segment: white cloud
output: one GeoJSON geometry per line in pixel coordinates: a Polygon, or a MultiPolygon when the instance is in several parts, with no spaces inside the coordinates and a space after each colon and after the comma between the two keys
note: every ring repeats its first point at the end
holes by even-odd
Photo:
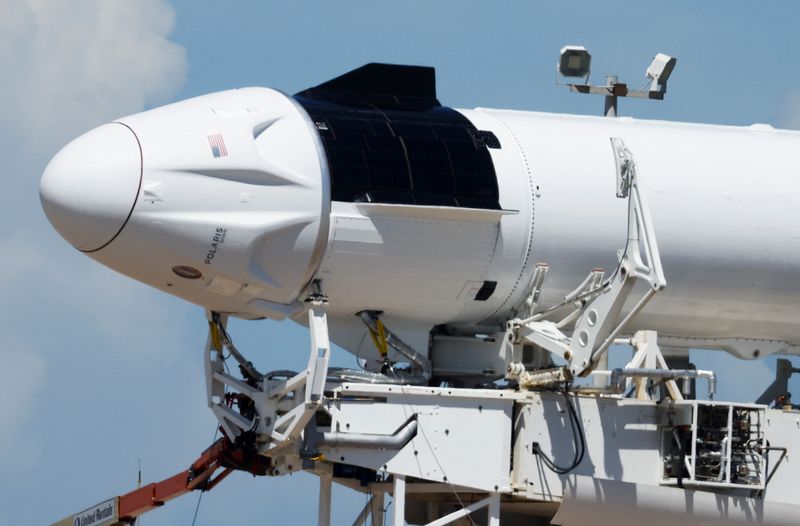
{"type": "Polygon", "coordinates": [[[167,39],[175,21],[172,9],[159,0],[0,0],[0,67],[5,81],[0,83],[1,121],[14,124],[15,130],[49,150],[53,140],[60,140],[115,117],[140,110],[147,104],[161,101],[173,95],[181,85],[187,68],[184,48],[167,39]]]}
{"type": "Polygon", "coordinates": [[[182,85],[187,67],[184,48],[169,40],[175,12],[162,0],[0,0],[0,158],[0,170],[5,188],[0,194],[0,269],[0,333],[4,334],[0,347],[0,462],[14,471],[24,471],[43,453],[44,436],[34,437],[29,430],[54,417],[54,397],[69,397],[74,380],[63,374],[72,361],[79,361],[87,368],[93,367],[102,352],[116,357],[118,365],[153,362],[157,352],[180,346],[182,333],[174,324],[175,303],[160,301],[150,289],[123,278],[80,255],[55,235],[46,221],[38,201],[38,180],[47,161],[64,143],[92,127],[171,98],[182,85]]]}

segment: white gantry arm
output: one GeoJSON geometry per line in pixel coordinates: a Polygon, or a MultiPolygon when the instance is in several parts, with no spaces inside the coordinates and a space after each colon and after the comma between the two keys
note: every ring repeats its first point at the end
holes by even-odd
{"type": "MultiPolygon", "coordinates": [[[[563,378],[587,375],[625,326],[649,301],[657,292],[666,286],[655,235],[646,201],[640,190],[634,159],[622,139],[611,138],[616,167],[617,185],[617,197],[628,199],[627,239],[624,249],[620,250],[619,265],[604,282],[599,271],[593,271],[581,285],[560,304],[521,320],[517,319],[508,322],[506,343],[510,345],[530,342],[566,359],[569,365],[558,374],[563,378]],[[624,317],[619,320],[622,309],[637,280],[646,282],[649,288],[624,317]],[[575,307],[574,311],[558,322],[544,319],[549,315],[571,304],[575,307]],[[571,337],[564,334],[561,328],[575,321],[571,337]]],[[[526,383],[524,368],[513,362],[509,367],[509,377],[521,379],[521,384],[526,383]]]]}
{"type": "Polygon", "coordinates": [[[228,438],[232,440],[246,432],[253,432],[261,454],[267,455],[292,444],[301,445],[300,435],[322,404],[330,354],[326,313],[312,308],[309,312],[309,326],[311,338],[311,350],[307,368],[298,374],[262,375],[237,351],[225,329],[226,317],[215,313],[209,313],[210,332],[205,349],[205,369],[208,404],[228,438]],[[237,362],[244,378],[240,379],[233,376],[226,370],[224,353],[225,348],[237,362]]]}
{"type": "Polygon", "coordinates": [[[330,356],[330,344],[328,336],[327,320],[325,312],[309,309],[309,328],[311,336],[311,351],[307,368],[293,377],[270,387],[268,391],[269,399],[276,403],[289,392],[294,392],[295,407],[277,419],[269,432],[270,440],[260,451],[266,455],[283,447],[297,442],[301,434],[322,403],[330,356]],[[298,396],[302,387],[302,399],[298,396]]]}

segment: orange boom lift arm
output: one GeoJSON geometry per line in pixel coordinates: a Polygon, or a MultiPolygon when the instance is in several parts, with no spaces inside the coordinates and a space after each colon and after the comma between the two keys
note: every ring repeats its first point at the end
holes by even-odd
{"type": "Polygon", "coordinates": [[[53,526],[114,526],[132,524],[141,515],[163,505],[167,502],[194,490],[207,491],[212,489],[234,470],[246,471],[254,475],[266,475],[270,462],[268,458],[257,454],[251,446],[234,444],[226,437],[222,437],[203,452],[191,465],[188,469],[159,482],[151,483],[123,495],[110,499],[53,524],[53,526]],[[221,468],[221,472],[214,476],[221,468]]]}

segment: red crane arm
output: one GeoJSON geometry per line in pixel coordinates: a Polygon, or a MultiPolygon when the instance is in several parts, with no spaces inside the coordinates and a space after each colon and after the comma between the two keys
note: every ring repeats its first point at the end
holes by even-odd
{"type": "Polygon", "coordinates": [[[250,447],[236,445],[223,436],[203,452],[191,465],[188,469],[161,481],[149,484],[123,495],[110,499],[88,509],[57,522],[53,526],[74,526],[84,523],[99,526],[115,526],[129,524],[143,514],[193,490],[207,491],[213,488],[234,470],[246,471],[255,475],[265,475],[269,467],[269,459],[259,455],[250,447]],[[214,476],[220,468],[224,471],[214,476]]]}

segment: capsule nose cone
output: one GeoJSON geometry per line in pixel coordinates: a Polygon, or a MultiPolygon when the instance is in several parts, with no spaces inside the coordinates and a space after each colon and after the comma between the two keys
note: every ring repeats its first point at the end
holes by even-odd
{"type": "Polygon", "coordinates": [[[55,155],[46,168],[40,182],[40,196],[43,208],[50,222],[60,235],[76,248],[85,252],[97,251],[111,242],[124,227],[134,207],[141,183],[142,173],[142,157],[139,143],[134,133],[125,125],[118,123],[110,123],[90,131],[71,142],[55,155]]]}

